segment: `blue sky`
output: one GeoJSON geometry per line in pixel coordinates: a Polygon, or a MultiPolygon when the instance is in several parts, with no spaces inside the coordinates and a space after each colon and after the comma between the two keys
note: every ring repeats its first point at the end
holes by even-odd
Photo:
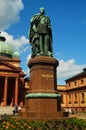
{"type": "Polygon", "coordinates": [[[11,45],[14,49],[15,50],[20,52],[21,63],[21,67],[26,74],[29,75],[29,70],[27,66],[27,61],[29,60],[31,53],[31,47],[29,43],[28,34],[28,32],[30,24],[30,20],[33,15],[37,13],[39,13],[39,9],[40,7],[44,7],[47,15],[50,17],[52,28],[53,38],[53,42],[54,58],[58,59],[59,61],[59,66],[57,69],[58,80],[58,84],[65,84],[64,80],[76,74],[81,72],[86,66],[85,53],[86,55],[86,0],[0,0],[0,30],[7,40],[7,43],[11,45]]]}

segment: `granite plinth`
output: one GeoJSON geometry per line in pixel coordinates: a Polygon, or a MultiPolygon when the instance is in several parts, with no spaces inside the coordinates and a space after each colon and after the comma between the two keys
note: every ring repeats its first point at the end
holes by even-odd
{"type": "Polygon", "coordinates": [[[58,60],[55,59],[51,57],[45,56],[37,56],[33,58],[28,62],[28,66],[30,69],[30,79],[29,77],[30,83],[30,87],[29,92],[25,97],[25,112],[22,112],[21,115],[23,117],[28,117],[28,119],[56,119],[60,117],[64,117],[65,116],[64,112],[61,111],[61,96],[57,91],[57,67],[59,64],[58,60]]]}

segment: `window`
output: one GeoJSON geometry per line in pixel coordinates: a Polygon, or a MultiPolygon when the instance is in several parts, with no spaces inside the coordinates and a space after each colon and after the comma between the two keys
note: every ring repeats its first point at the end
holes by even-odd
{"type": "Polygon", "coordinates": [[[81,84],[85,83],[84,82],[83,78],[81,81],[81,84]]]}
{"type": "Polygon", "coordinates": [[[76,80],[74,83],[74,86],[78,85],[77,84],[76,80]]]}
{"type": "Polygon", "coordinates": [[[69,95],[69,104],[71,104],[71,95],[69,95]]]}
{"type": "Polygon", "coordinates": [[[75,110],[77,113],[77,108],[75,110]]]}
{"type": "Polygon", "coordinates": [[[84,108],[82,108],[82,111],[84,111],[84,108]]]}
{"type": "Polygon", "coordinates": [[[77,94],[75,94],[75,102],[73,103],[77,103],[77,94]]]}
{"type": "Polygon", "coordinates": [[[85,100],[84,93],[81,93],[81,103],[85,103],[85,100]]]}
{"type": "Polygon", "coordinates": [[[69,86],[70,88],[70,83],[68,84],[69,86]]]}

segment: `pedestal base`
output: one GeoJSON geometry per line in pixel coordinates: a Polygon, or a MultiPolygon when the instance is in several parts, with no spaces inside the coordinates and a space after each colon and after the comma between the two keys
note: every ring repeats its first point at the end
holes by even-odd
{"type": "Polygon", "coordinates": [[[25,97],[25,112],[22,112],[21,115],[23,117],[28,117],[28,119],[56,119],[60,117],[64,117],[65,115],[65,113],[63,112],[61,112],[61,96],[57,91],[57,74],[56,67],[57,67],[59,62],[55,59],[51,57],[43,56],[36,56],[29,61],[28,65],[30,68],[30,92],[25,97]]]}
{"type": "Polygon", "coordinates": [[[43,113],[37,112],[39,113],[35,112],[24,112],[20,113],[20,116],[23,118],[27,118],[31,120],[53,120],[58,119],[64,117],[68,117],[68,112],[60,112],[62,111],[58,112],[47,113],[43,113]]]}

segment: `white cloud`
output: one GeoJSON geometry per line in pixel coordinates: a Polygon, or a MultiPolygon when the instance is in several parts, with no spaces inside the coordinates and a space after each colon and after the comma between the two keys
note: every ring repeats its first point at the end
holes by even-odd
{"type": "Polygon", "coordinates": [[[8,28],[11,24],[18,22],[20,18],[19,15],[20,11],[24,8],[22,1],[23,0],[0,0],[0,31],[1,31],[8,28]]]}
{"type": "MultiPolygon", "coordinates": [[[[80,65],[76,64],[75,60],[73,59],[71,59],[67,61],[61,60],[59,60],[59,66],[57,68],[57,84],[65,84],[65,81],[66,79],[71,77],[83,71],[83,67],[84,69],[86,66],[86,65],[80,65]]],[[[28,63],[29,59],[30,61],[31,55],[28,55],[26,59],[28,61],[25,63],[28,63]]],[[[26,73],[27,76],[29,76],[29,73],[30,69],[28,68],[25,73],[26,73]]]]}
{"type": "Polygon", "coordinates": [[[86,67],[86,65],[80,65],[76,64],[75,60],[73,59],[71,59],[65,62],[64,60],[60,60],[59,63],[59,67],[57,67],[57,75],[58,79],[57,77],[58,80],[58,84],[62,82],[59,81],[66,80],[67,78],[71,78],[70,77],[75,75],[83,71],[82,69],[86,67]]]}
{"type": "Polygon", "coordinates": [[[26,58],[26,63],[28,63],[28,62],[31,58],[31,54],[29,54],[26,58]]]}
{"type": "Polygon", "coordinates": [[[25,51],[29,50],[30,47],[29,40],[24,37],[26,36],[22,36],[17,39],[13,39],[15,38],[13,36],[8,34],[7,32],[3,32],[0,34],[6,38],[6,42],[10,45],[11,45],[14,50],[16,51],[20,51],[20,53],[27,52],[25,51]]]}
{"type": "MultiPolygon", "coordinates": [[[[30,75],[30,68],[28,66],[26,71],[25,70],[26,77],[30,75]]],[[[26,64],[28,65],[28,63],[31,58],[31,54],[29,54],[26,58],[26,64]]]]}
{"type": "MultiPolygon", "coordinates": [[[[57,68],[57,84],[65,84],[65,81],[66,79],[71,77],[83,71],[83,67],[84,69],[86,66],[86,65],[80,65],[76,64],[75,60],[73,59],[71,59],[67,61],[61,60],[59,60],[59,66],[57,68]]],[[[31,55],[28,55],[26,59],[27,62],[25,63],[28,63],[29,59],[30,61],[31,55]]],[[[27,70],[25,72],[27,76],[29,76],[29,72],[30,70],[28,67],[27,70]]]]}

